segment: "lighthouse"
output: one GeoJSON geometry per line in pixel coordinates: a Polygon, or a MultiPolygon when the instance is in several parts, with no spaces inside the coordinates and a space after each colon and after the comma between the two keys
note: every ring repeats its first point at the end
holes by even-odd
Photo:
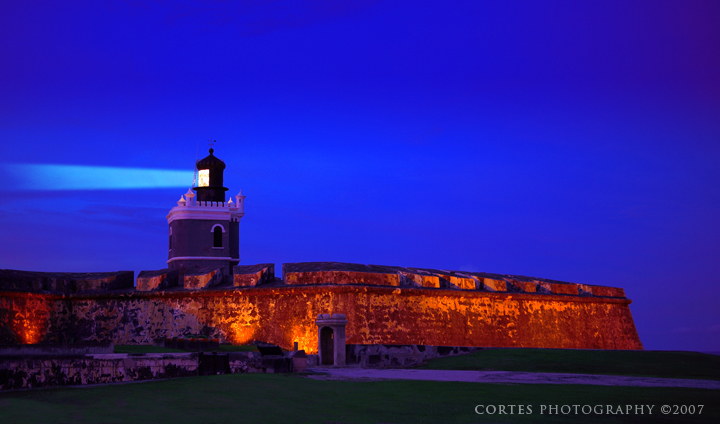
{"type": "Polygon", "coordinates": [[[231,275],[234,266],[239,263],[239,221],[244,215],[244,197],[241,191],[235,196],[235,200],[229,199],[226,203],[225,196],[228,189],[223,186],[223,174],[226,167],[225,162],[214,156],[212,147],[208,156],[196,163],[197,185],[188,190],[166,216],[169,227],[168,269],[207,268],[224,268],[224,275],[231,275]]]}

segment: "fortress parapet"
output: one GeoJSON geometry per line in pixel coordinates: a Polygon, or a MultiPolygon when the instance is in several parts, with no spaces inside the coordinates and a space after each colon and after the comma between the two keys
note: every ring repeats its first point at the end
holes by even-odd
{"type": "Polygon", "coordinates": [[[479,291],[506,293],[520,293],[583,296],[593,296],[625,298],[624,290],[620,288],[572,283],[540,278],[479,272],[439,270],[432,269],[328,262],[283,263],[283,278],[286,285],[297,286],[324,285],[359,285],[386,286],[402,288],[416,288],[479,291]]]}
{"type": "Polygon", "coordinates": [[[354,286],[390,287],[400,289],[427,289],[429,294],[437,290],[467,291],[512,294],[555,295],[582,297],[605,297],[626,299],[623,288],[572,283],[540,278],[479,272],[455,271],[418,268],[327,262],[283,263],[283,279],[275,278],[275,265],[271,263],[234,266],[232,275],[227,274],[225,268],[212,266],[144,271],[139,272],[134,288],[132,271],[124,271],[101,273],[60,273],[7,270],[0,270],[0,290],[7,290],[40,293],[44,292],[68,295],[79,293],[138,290],[158,292],[184,290],[235,290],[272,287],[278,289],[295,287],[354,286]]]}
{"type": "Polygon", "coordinates": [[[70,294],[93,292],[102,292],[114,290],[132,290],[134,286],[133,271],[102,272],[92,273],[44,272],[13,270],[2,269],[0,273],[0,291],[12,291],[38,293],[70,294]]]}

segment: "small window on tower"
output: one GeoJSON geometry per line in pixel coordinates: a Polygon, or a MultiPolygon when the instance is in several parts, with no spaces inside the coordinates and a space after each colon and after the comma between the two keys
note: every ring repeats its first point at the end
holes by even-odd
{"type": "Polygon", "coordinates": [[[224,247],[223,246],[222,241],[222,228],[218,225],[213,231],[213,247],[220,248],[224,247]]]}
{"type": "Polygon", "coordinates": [[[204,170],[199,170],[198,179],[198,186],[201,187],[208,187],[209,185],[209,169],[202,169],[204,170]]]}

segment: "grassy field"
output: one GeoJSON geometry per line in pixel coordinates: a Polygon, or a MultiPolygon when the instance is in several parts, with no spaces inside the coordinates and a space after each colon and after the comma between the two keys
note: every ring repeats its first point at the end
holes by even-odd
{"type": "MultiPolygon", "coordinates": [[[[332,424],[369,423],[530,423],[538,422],[633,423],[720,423],[720,391],[699,389],[560,385],[501,384],[411,381],[327,381],[310,379],[300,375],[233,374],[103,386],[44,389],[0,393],[0,423],[235,423],[309,423],[332,424]],[[514,414],[475,414],[476,405],[506,406],[507,413],[514,404],[514,414]],[[694,406],[695,414],[661,414],[662,405],[675,405],[694,406]],[[635,414],[635,405],[644,405],[643,414],[635,414]],[[525,414],[519,414],[517,405],[523,405],[525,414]],[[626,405],[631,405],[631,414],[627,413],[626,405]],[[579,405],[577,414],[571,405],[579,405]],[[653,406],[651,414],[647,405],[653,406]]],[[[428,369],[482,369],[661,376],[666,377],[718,379],[718,357],[688,352],[642,352],[523,349],[488,349],[469,355],[429,361],[428,369]]],[[[146,346],[116,346],[116,351],[129,353],[164,352],[173,350],[146,346]]],[[[255,348],[248,346],[224,346],[235,351],[255,348]]]]}
{"type": "Polygon", "coordinates": [[[644,376],[671,378],[708,379],[720,380],[720,356],[693,352],[655,351],[612,351],[590,350],[540,349],[486,349],[466,355],[431,360],[421,368],[464,370],[492,370],[542,372],[644,376]]]}
{"type": "MultiPolygon", "coordinates": [[[[191,352],[191,351],[147,345],[115,345],[114,350],[115,353],[131,353],[135,354],[150,353],[164,353],[187,352],[191,352]]],[[[242,345],[238,346],[232,345],[220,345],[219,347],[210,349],[210,351],[225,352],[234,352],[255,351],[259,351],[255,345],[242,345]]]]}
{"type": "Polygon", "coordinates": [[[542,385],[518,385],[409,381],[318,381],[295,375],[252,374],[232,374],[127,384],[0,393],[0,422],[5,423],[231,423],[314,423],[325,424],[356,423],[494,423],[569,422],[604,423],[614,422],[651,423],[671,422],[680,423],[705,423],[720,422],[719,392],[711,390],[662,388],[542,385]],[[477,415],[474,408],[478,405],[530,405],[532,413],[508,415],[477,415]],[[562,414],[559,408],[557,414],[549,415],[549,406],[541,415],[542,405],[601,405],[602,415],[562,414]],[[659,408],[663,405],[705,405],[701,415],[662,415],[659,408]],[[609,404],[616,413],[619,405],[654,405],[653,413],[612,415],[606,413],[609,404]]]}

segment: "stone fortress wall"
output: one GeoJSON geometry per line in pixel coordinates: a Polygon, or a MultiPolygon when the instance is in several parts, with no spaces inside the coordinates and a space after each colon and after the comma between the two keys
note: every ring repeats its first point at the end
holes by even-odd
{"type": "Polygon", "coordinates": [[[111,341],[116,344],[150,344],[157,339],[201,333],[236,345],[258,340],[292,349],[295,342],[308,353],[317,353],[318,338],[315,320],[319,314],[342,313],[347,317],[347,343],[353,345],[400,345],[609,349],[642,349],[624,291],[620,288],[577,284],[523,276],[325,262],[283,264],[283,279],[275,279],[273,264],[236,266],[230,276],[221,268],[211,269],[143,271],[138,275],[135,286],[132,272],[82,274],[33,272],[0,270],[0,344],[84,341],[90,342],[111,341]]]}

